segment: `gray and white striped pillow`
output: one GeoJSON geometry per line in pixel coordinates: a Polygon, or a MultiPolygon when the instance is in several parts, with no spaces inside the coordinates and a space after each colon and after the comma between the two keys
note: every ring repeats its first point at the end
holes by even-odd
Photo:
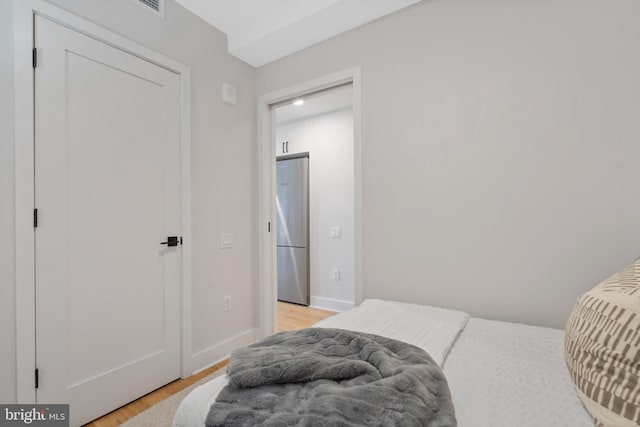
{"type": "Polygon", "coordinates": [[[640,260],[614,275],[580,297],[569,318],[565,333],[565,359],[572,378],[577,387],[579,395],[585,406],[600,426],[631,427],[638,427],[640,422],[640,260]]]}

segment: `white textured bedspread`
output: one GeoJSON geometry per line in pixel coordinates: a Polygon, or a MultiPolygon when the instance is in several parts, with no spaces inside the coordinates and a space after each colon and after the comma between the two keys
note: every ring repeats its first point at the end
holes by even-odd
{"type": "MultiPolygon", "coordinates": [[[[469,319],[469,315],[463,312],[420,305],[378,300],[366,300],[359,306],[316,323],[314,327],[336,328],[369,333],[403,341],[421,348],[428,352],[437,364],[441,366],[456,339],[469,319]]],[[[218,394],[228,384],[228,377],[224,375],[202,385],[189,394],[181,404],[174,419],[174,427],[182,427],[203,426],[210,407],[218,394]]]]}
{"type": "Polygon", "coordinates": [[[471,318],[444,363],[444,371],[451,391],[459,427],[594,427],[594,423],[579,399],[564,362],[563,343],[564,331],[560,330],[519,324],[471,318]]]}

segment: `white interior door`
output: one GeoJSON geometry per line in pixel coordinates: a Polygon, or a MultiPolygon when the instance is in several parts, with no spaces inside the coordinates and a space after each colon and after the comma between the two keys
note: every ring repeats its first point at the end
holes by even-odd
{"type": "Polygon", "coordinates": [[[167,236],[180,234],[180,193],[179,76],[163,68],[41,17],[35,17],[35,42],[38,49],[38,63],[35,72],[35,190],[39,221],[36,230],[36,358],[40,382],[37,392],[38,403],[70,403],[71,426],[85,423],[179,377],[180,365],[181,246],[170,247],[160,244],[167,236]]]}

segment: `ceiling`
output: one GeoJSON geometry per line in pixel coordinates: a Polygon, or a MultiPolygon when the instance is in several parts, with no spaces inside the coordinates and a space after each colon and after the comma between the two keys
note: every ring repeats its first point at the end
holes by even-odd
{"type": "Polygon", "coordinates": [[[175,0],[220,30],[227,34],[230,53],[253,66],[258,67],[354,28],[406,7],[422,0],[175,0]]]}
{"type": "Polygon", "coordinates": [[[353,106],[353,85],[348,85],[302,97],[304,101],[303,105],[297,106],[293,104],[293,100],[276,107],[275,110],[276,124],[318,115],[332,111],[353,106]]]}

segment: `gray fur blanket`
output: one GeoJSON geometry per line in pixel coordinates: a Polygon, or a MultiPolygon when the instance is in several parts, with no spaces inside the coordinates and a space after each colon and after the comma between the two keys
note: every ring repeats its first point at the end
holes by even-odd
{"type": "Polygon", "coordinates": [[[337,329],[312,328],[296,331],[279,333],[233,353],[228,369],[230,383],[221,391],[209,412],[206,421],[207,427],[220,426],[415,426],[448,427],[456,426],[454,411],[447,382],[441,370],[428,354],[420,348],[398,341],[374,335],[337,329]]]}

